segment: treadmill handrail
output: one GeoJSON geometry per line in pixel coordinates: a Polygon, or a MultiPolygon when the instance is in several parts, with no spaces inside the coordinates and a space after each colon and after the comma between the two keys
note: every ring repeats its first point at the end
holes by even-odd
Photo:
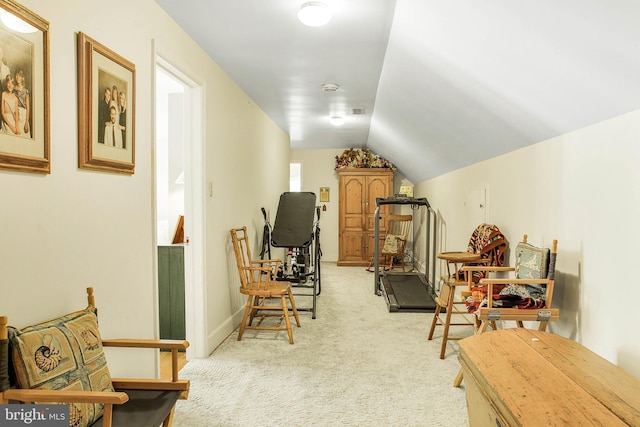
{"type": "Polygon", "coordinates": [[[376,203],[378,206],[390,204],[410,205],[425,206],[430,207],[429,201],[425,198],[396,197],[389,197],[387,198],[376,198],[376,203]]]}
{"type": "Polygon", "coordinates": [[[380,232],[379,227],[380,219],[380,206],[392,204],[401,205],[422,206],[426,206],[426,239],[425,243],[426,247],[425,256],[425,279],[428,285],[434,286],[435,278],[435,251],[429,260],[430,248],[430,243],[435,249],[436,239],[435,229],[432,237],[430,223],[431,215],[436,219],[436,213],[431,207],[426,198],[399,197],[376,198],[376,208],[374,212],[374,291],[379,296],[381,291],[380,277],[385,274],[380,272],[379,260],[380,242],[380,232]],[[428,276],[431,272],[431,277],[428,276]]]}

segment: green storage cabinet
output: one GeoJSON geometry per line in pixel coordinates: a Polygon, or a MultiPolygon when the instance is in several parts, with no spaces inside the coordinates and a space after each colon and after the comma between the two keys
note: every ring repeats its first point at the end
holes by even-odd
{"type": "Polygon", "coordinates": [[[158,246],[158,272],[159,294],[159,326],[160,338],[165,339],[186,339],[185,316],[185,286],[184,263],[184,246],[180,245],[158,246]]]}

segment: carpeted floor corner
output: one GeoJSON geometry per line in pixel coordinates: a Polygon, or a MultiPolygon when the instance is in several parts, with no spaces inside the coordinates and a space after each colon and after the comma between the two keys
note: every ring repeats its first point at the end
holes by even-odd
{"type": "MultiPolygon", "coordinates": [[[[246,331],[241,342],[237,340],[237,330],[206,359],[191,360],[181,371],[181,377],[192,379],[189,400],[178,402],[174,422],[175,427],[295,426],[468,426],[464,386],[456,389],[451,385],[459,368],[457,342],[450,341],[444,361],[438,358],[443,328],[438,328],[432,341],[427,340],[432,313],[389,313],[383,297],[375,296],[373,290],[373,274],[360,267],[338,267],[333,263],[322,263],[322,292],[318,299],[317,318],[313,320],[308,312],[300,312],[302,326],[294,329],[294,345],[289,345],[286,332],[246,331]]],[[[452,330],[451,335],[466,336],[473,334],[472,328],[458,328],[452,330]]],[[[300,307],[310,306],[309,297],[297,297],[296,302],[300,307]]]]}

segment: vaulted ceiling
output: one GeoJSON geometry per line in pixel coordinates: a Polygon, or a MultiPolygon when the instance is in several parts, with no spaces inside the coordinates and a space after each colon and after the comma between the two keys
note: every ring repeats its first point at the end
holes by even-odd
{"type": "Polygon", "coordinates": [[[291,148],[332,148],[365,147],[394,163],[402,174],[415,183],[640,108],[640,1],[631,0],[323,0],[332,10],[332,20],[324,27],[305,27],[295,17],[303,0],[155,0],[291,138],[291,148]],[[337,128],[328,123],[331,115],[345,116],[345,124],[337,128]],[[324,92],[321,86],[327,82],[340,85],[336,92],[324,92]]]}

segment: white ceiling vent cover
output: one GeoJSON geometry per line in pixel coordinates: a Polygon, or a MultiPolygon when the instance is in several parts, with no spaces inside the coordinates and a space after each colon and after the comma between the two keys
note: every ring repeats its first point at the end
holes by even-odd
{"type": "Polygon", "coordinates": [[[355,115],[362,115],[366,114],[366,109],[364,108],[353,108],[352,110],[352,114],[355,115]]]}

